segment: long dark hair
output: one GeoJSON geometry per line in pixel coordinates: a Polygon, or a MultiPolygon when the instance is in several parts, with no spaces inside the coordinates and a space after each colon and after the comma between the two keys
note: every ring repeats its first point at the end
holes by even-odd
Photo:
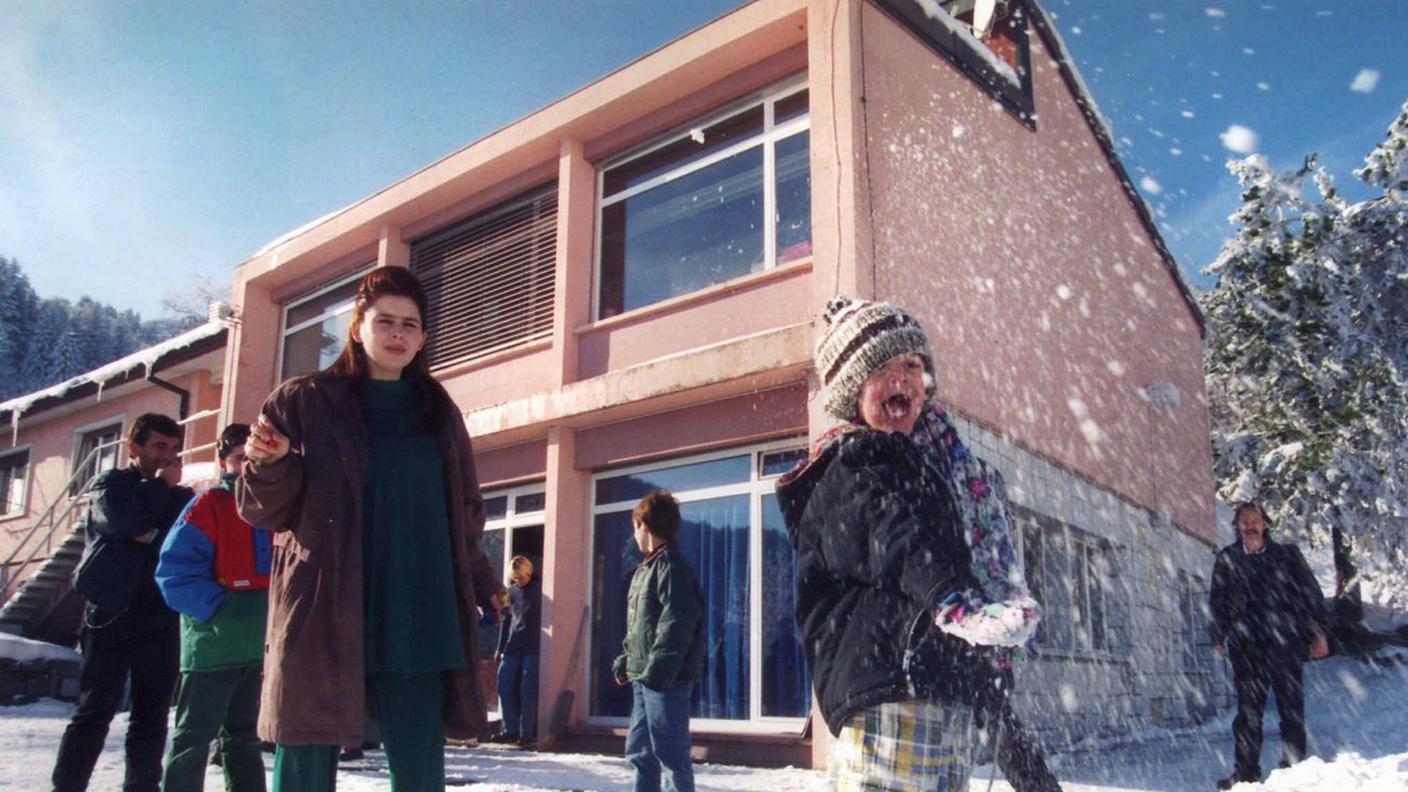
{"type": "MultiPolygon", "coordinates": [[[[354,336],[366,313],[376,300],[384,296],[396,296],[410,298],[416,305],[424,328],[428,311],[428,299],[416,276],[407,268],[399,266],[384,266],[373,269],[362,278],[355,294],[346,343],[338,358],[319,375],[351,379],[358,386],[371,375],[363,345],[354,336]]],[[[444,390],[430,373],[426,350],[424,345],[402,371],[402,378],[411,380],[420,394],[424,429],[433,430],[444,420],[446,410],[444,390]]]]}

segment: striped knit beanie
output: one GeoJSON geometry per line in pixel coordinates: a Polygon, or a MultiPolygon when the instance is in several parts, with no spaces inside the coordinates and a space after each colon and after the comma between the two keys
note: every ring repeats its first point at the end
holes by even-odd
{"type": "MultiPolygon", "coordinates": [[[[893,304],[836,297],[829,302],[822,317],[824,326],[815,354],[816,370],[823,386],[829,390],[824,406],[828,413],[843,420],[854,419],[859,411],[857,401],[861,387],[870,374],[901,354],[916,353],[923,358],[926,371],[933,375],[932,353],[923,329],[907,311],[893,304]]],[[[926,393],[933,395],[932,378],[926,393]]]]}

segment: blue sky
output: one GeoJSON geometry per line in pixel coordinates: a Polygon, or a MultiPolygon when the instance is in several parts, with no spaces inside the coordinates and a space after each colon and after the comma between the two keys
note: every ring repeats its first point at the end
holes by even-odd
{"type": "MultiPolygon", "coordinates": [[[[741,4],[735,0],[576,2],[296,3],[0,2],[0,255],[19,259],[40,296],[93,297],[155,318],[163,294],[204,278],[227,283],[231,270],[265,243],[315,218],[359,199],[741,4]]],[[[1224,166],[1233,145],[1250,141],[1284,170],[1315,150],[1349,195],[1359,198],[1351,173],[1408,99],[1408,4],[1400,0],[1316,0],[1191,2],[1140,0],[1045,0],[1112,128],[1127,167],[1155,210],[1170,246],[1195,281],[1231,230],[1224,219],[1237,206],[1237,187],[1224,166]]]]}

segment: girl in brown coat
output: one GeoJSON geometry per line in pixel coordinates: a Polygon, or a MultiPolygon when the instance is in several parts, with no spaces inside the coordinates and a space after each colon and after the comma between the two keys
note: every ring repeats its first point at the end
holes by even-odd
{"type": "Polygon", "coordinates": [[[267,399],[246,446],[248,461],[236,493],[243,518],[275,531],[260,738],[277,743],[273,790],[333,789],[339,745],[360,744],[367,698],[381,727],[394,790],[444,788],[444,737],[485,737],[485,708],[476,675],[478,608],[489,608],[498,580],[479,544],[484,518],[469,438],[454,403],[430,374],[424,353],[426,297],[414,275],[402,267],[373,269],[358,285],[346,347],[329,369],[285,382],[267,399]]]}

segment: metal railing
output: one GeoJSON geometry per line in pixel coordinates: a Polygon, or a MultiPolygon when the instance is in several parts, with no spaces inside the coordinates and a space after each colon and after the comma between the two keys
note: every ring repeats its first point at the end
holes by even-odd
{"type": "MultiPolygon", "coordinates": [[[[22,579],[24,570],[37,560],[45,560],[52,553],[53,539],[60,526],[72,527],[71,519],[79,508],[87,504],[89,493],[98,476],[105,471],[93,470],[77,490],[73,489],[101,453],[125,442],[124,437],[95,446],[78,464],[56,498],[23,537],[6,560],[0,563],[0,603],[7,601],[12,594],[11,587],[18,580],[22,579]],[[22,560],[16,560],[27,546],[30,553],[22,560]],[[29,547],[31,541],[42,536],[41,540],[29,547]]],[[[184,427],[197,421],[219,414],[219,408],[194,413],[176,423],[184,427]]],[[[215,442],[182,450],[179,455],[184,458],[214,448],[215,442]]]]}
{"type": "Polygon", "coordinates": [[[119,439],[96,445],[83,459],[60,490],[56,498],[22,538],[11,553],[0,566],[0,602],[8,600],[12,593],[10,588],[14,582],[23,578],[23,571],[40,556],[41,549],[45,553],[44,558],[52,553],[53,537],[59,526],[72,527],[70,519],[82,505],[86,504],[89,493],[96,478],[102,471],[94,470],[90,467],[99,454],[124,441],[119,439]],[[29,547],[28,555],[21,561],[16,560],[29,547]],[[68,493],[81,483],[81,485],[71,497],[68,493]],[[41,541],[32,541],[41,536],[41,541]]]}

